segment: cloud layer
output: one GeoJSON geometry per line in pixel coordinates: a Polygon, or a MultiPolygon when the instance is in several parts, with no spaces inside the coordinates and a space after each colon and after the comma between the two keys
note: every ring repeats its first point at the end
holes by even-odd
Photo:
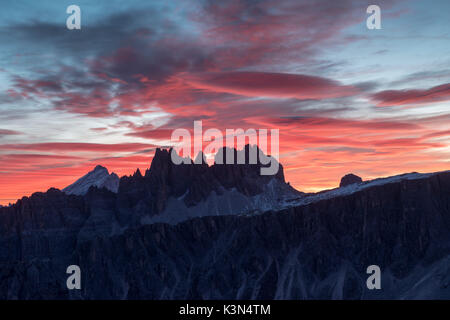
{"type": "MultiPolygon", "coordinates": [[[[299,189],[310,191],[336,186],[341,176],[351,171],[366,178],[412,171],[434,171],[448,169],[450,136],[448,132],[450,89],[448,36],[442,30],[449,20],[439,20],[449,3],[439,1],[425,11],[414,1],[378,1],[383,11],[383,30],[368,31],[365,25],[367,1],[293,1],[246,1],[236,0],[221,2],[204,0],[199,2],[180,1],[172,3],[131,1],[107,11],[93,3],[82,6],[84,24],[81,31],[68,31],[61,22],[66,18],[65,11],[39,19],[32,10],[18,14],[16,4],[8,4],[1,14],[12,16],[0,29],[1,52],[0,57],[0,139],[0,199],[11,199],[50,187],[63,187],[99,163],[120,174],[131,174],[137,168],[148,168],[155,147],[169,145],[172,131],[178,128],[192,129],[194,120],[202,120],[205,128],[280,129],[281,158],[288,180],[299,189]],[[435,18],[425,31],[404,28],[431,16],[435,18]]],[[[50,4],[40,11],[59,12],[55,4],[50,4]]]]}

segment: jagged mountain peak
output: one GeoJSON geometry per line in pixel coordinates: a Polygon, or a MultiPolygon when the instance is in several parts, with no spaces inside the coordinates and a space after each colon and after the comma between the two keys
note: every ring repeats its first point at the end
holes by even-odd
{"type": "MultiPolygon", "coordinates": [[[[153,157],[149,170],[147,170],[145,176],[148,177],[153,171],[153,175],[154,174],[160,171],[163,172],[167,171],[169,166],[175,165],[172,160],[172,153],[173,149],[172,148],[168,149],[162,148],[156,148],[154,157],[153,157]]],[[[176,152],[175,153],[174,151],[173,156],[177,157],[181,159],[176,152]]]]}
{"type": "Polygon", "coordinates": [[[215,164],[227,164],[227,159],[229,162],[236,163],[238,158],[239,159],[243,160],[245,164],[256,164],[261,165],[263,159],[266,160],[271,155],[267,155],[256,145],[246,144],[242,149],[238,149],[226,146],[219,149],[216,154],[214,158],[215,164]]]}
{"type": "MultiPolygon", "coordinates": [[[[218,202],[216,212],[238,211],[262,208],[268,208],[278,203],[280,199],[298,196],[298,192],[284,181],[283,167],[279,164],[279,171],[274,175],[261,175],[261,168],[266,165],[261,163],[260,159],[267,156],[256,146],[247,145],[241,150],[225,147],[218,150],[216,155],[222,153],[226,159],[228,153],[234,155],[234,160],[227,164],[226,161],[208,166],[203,152],[198,153],[195,161],[188,157],[179,156],[174,149],[157,148],[149,169],[147,170],[143,179],[136,175],[124,177],[120,180],[119,197],[124,202],[134,207],[151,206],[145,211],[153,215],[159,215],[174,204],[191,208],[203,203],[218,202]],[[239,156],[246,161],[236,163],[239,156]],[[221,196],[221,200],[216,200],[217,196],[221,196]],[[249,165],[249,157],[253,160],[249,165]],[[252,155],[256,155],[256,160],[252,155]],[[203,158],[203,163],[199,160],[203,158]]],[[[185,208],[172,209],[181,213],[185,208]]]]}
{"type": "Polygon", "coordinates": [[[141,172],[139,168],[137,168],[137,169],[133,175],[135,177],[140,177],[138,178],[142,177],[142,176],[141,172]]]}
{"type": "Polygon", "coordinates": [[[64,192],[67,194],[81,195],[85,195],[88,191],[91,186],[94,186],[100,188],[105,188],[111,191],[116,193],[118,191],[119,181],[119,177],[113,171],[110,175],[108,169],[98,164],[94,169],[73,183],[62,190],[64,192]]]}
{"type": "Polygon", "coordinates": [[[225,147],[218,150],[216,156],[222,152],[225,158],[223,164],[215,163],[210,166],[206,163],[204,152],[198,152],[195,162],[191,158],[179,156],[172,148],[157,148],[149,169],[142,175],[138,168],[131,176],[125,176],[119,179],[114,173],[110,174],[105,167],[98,165],[91,171],[63,190],[67,194],[85,195],[91,187],[105,188],[118,194],[118,204],[140,208],[151,216],[161,214],[175,202],[186,208],[179,208],[175,210],[180,212],[199,205],[210,203],[218,206],[215,212],[225,213],[230,211],[237,212],[261,209],[266,210],[278,205],[282,199],[297,197],[301,194],[285,182],[284,178],[283,167],[279,164],[279,170],[274,176],[261,175],[261,168],[265,166],[260,160],[264,157],[268,157],[256,146],[247,145],[241,150],[225,147]],[[227,163],[226,159],[230,154],[234,156],[232,163],[227,163]],[[217,196],[222,197],[218,201],[217,196]],[[203,162],[198,161],[203,158],[203,162]]]}
{"type": "MultiPolygon", "coordinates": [[[[255,165],[260,166],[268,162],[272,155],[267,155],[256,145],[247,144],[241,149],[237,149],[233,147],[224,146],[224,147],[218,149],[214,157],[214,164],[238,164],[255,165]],[[241,158],[243,163],[236,161],[241,158]]],[[[185,164],[207,164],[206,157],[202,150],[199,152],[193,161],[189,156],[184,157],[179,155],[174,148],[156,148],[155,153],[150,166],[145,175],[148,176],[152,170],[154,171],[163,167],[170,163],[170,165],[178,165],[174,162],[185,164]]]]}
{"type": "Polygon", "coordinates": [[[94,172],[105,171],[109,174],[108,169],[102,166],[103,165],[98,165],[94,168],[95,169],[90,172],[94,172]]]}

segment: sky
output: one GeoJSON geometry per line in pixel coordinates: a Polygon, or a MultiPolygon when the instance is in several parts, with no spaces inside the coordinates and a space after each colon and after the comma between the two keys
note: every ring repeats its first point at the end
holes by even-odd
{"type": "Polygon", "coordinates": [[[172,145],[171,134],[177,128],[192,129],[194,120],[202,120],[204,129],[279,129],[280,161],[284,167],[286,180],[301,191],[312,192],[336,187],[341,177],[350,172],[359,175],[365,180],[409,172],[428,172],[450,170],[450,0],[333,1],[292,0],[278,1],[235,0],[225,1],[120,1],[42,0],[3,2],[0,16],[0,204],[5,204],[38,191],[46,191],[49,187],[63,188],[100,164],[120,175],[131,175],[137,168],[148,169],[156,147],[172,145]],[[66,7],[74,4],[81,8],[81,30],[68,30],[66,7]],[[381,29],[367,29],[367,6],[377,4],[381,10],[381,29]]]}

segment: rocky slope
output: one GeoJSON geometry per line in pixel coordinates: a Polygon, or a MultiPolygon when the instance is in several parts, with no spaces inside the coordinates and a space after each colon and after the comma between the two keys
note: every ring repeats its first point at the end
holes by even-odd
{"type": "MultiPolygon", "coordinates": [[[[257,213],[212,215],[167,222],[151,221],[152,217],[170,215],[173,211],[167,211],[176,196],[185,208],[196,208],[214,193],[234,191],[252,197],[258,196],[274,179],[254,177],[251,168],[218,166],[214,169],[189,165],[174,168],[167,160],[166,153],[161,150],[144,176],[138,170],[133,176],[122,178],[117,194],[104,189],[91,188],[85,196],[68,195],[55,189],[20,200],[14,206],[0,209],[0,299],[48,299],[53,298],[72,299],[293,299],[450,298],[450,172],[422,175],[410,175],[353,185],[314,195],[297,194],[297,199],[284,201],[285,205],[269,211],[257,213]],[[66,267],[72,264],[80,265],[82,272],[82,289],[69,291],[66,287],[66,267]],[[373,264],[379,265],[382,271],[382,289],[373,291],[366,288],[366,267],[373,264]]],[[[285,182],[281,172],[277,178],[278,183],[285,182]]]]}

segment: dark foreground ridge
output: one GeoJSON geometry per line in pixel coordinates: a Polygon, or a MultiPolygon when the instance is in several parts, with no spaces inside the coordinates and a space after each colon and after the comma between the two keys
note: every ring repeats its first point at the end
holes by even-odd
{"type": "Polygon", "coordinates": [[[92,187],[85,196],[69,195],[56,189],[26,197],[11,207],[0,208],[0,299],[291,299],[369,299],[373,298],[408,299],[450,298],[450,172],[437,173],[418,179],[394,179],[385,183],[375,183],[354,191],[303,203],[256,213],[237,214],[230,212],[164,223],[153,221],[152,217],[173,214],[166,208],[176,201],[183,202],[182,210],[189,210],[218,197],[215,193],[237,192],[249,199],[262,199],[275,179],[284,192],[289,193],[282,171],[274,178],[254,176],[254,168],[236,165],[208,166],[183,165],[176,167],[168,161],[168,151],[159,150],[149,170],[143,175],[138,171],[132,176],[121,178],[118,193],[92,187]],[[368,290],[366,286],[366,267],[377,264],[382,269],[382,290],[368,290]],[[82,290],[68,290],[66,268],[70,265],[80,265],[82,278],[82,290]]]}

